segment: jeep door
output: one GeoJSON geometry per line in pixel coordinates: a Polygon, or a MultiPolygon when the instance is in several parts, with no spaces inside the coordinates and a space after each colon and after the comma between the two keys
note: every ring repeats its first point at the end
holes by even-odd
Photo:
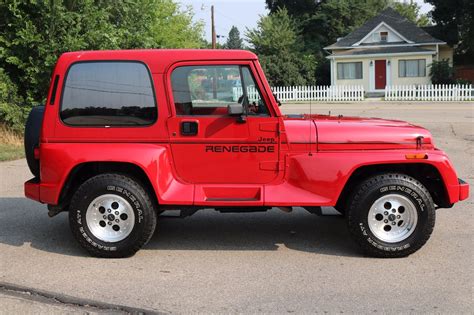
{"type": "Polygon", "coordinates": [[[279,160],[278,118],[265,100],[261,83],[253,73],[257,73],[252,62],[233,63],[221,62],[191,63],[187,62],[176,65],[170,70],[167,76],[172,114],[168,121],[168,128],[175,169],[180,179],[189,183],[222,185],[237,184],[263,184],[271,182],[278,176],[279,160]],[[242,114],[230,115],[228,109],[229,104],[235,108],[241,107],[242,114]]]}

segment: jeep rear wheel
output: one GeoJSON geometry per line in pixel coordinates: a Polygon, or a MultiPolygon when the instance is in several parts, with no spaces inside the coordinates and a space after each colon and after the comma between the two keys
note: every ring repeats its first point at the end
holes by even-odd
{"type": "Polygon", "coordinates": [[[376,257],[402,257],[407,256],[421,248],[429,238],[434,227],[435,219],[435,209],[433,201],[428,191],[420,182],[409,176],[402,174],[383,174],[371,178],[360,184],[353,194],[348,213],[348,223],[351,234],[366,254],[376,257]]]}
{"type": "Polygon", "coordinates": [[[73,234],[80,244],[84,248],[92,255],[98,257],[108,257],[112,258],[127,257],[132,255],[148,242],[153,234],[156,224],[156,213],[150,198],[145,189],[136,181],[126,176],[117,174],[103,174],[91,178],[83,183],[75,193],[71,201],[69,217],[70,225],[73,234]]]}

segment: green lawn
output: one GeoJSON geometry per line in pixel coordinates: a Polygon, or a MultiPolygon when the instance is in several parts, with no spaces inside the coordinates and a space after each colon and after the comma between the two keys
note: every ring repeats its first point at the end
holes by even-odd
{"type": "Polygon", "coordinates": [[[14,144],[10,144],[0,143],[0,161],[16,160],[24,157],[24,149],[22,145],[14,144]]]}

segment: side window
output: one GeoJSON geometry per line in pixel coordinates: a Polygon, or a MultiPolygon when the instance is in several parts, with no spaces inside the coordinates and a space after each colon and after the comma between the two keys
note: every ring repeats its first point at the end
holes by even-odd
{"type": "Polygon", "coordinates": [[[138,126],[149,125],[155,122],[157,118],[157,111],[150,74],[144,64],[137,62],[110,62],[84,62],[73,64],[69,70],[65,82],[62,98],[60,116],[64,123],[75,126],[138,126]]]}
{"type": "Polygon", "coordinates": [[[177,115],[227,115],[227,107],[231,104],[241,104],[252,115],[259,114],[257,106],[261,105],[261,113],[267,113],[267,110],[262,100],[261,95],[250,72],[249,67],[229,66],[225,66],[186,66],[176,68],[171,75],[171,80],[173,96],[177,115]],[[244,85],[246,88],[247,93],[244,93],[244,85]]]}

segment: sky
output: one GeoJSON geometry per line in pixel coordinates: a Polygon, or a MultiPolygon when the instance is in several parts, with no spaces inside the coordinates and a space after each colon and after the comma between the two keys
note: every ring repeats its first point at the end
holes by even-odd
{"type": "MultiPolygon", "coordinates": [[[[205,37],[210,43],[211,39],[211,5],[214,5],[215,11],[216,34],[224,37],[218,39],[218,42],[225,43],[228,33],[233,25],[237,26],[243,38],[246,28],[255,28],[260,15],[266,15],[268,11],[265,6],[265,0],[176,0],[180,3],[185,6],[191,5],[195,14],[194,21],[203,21],[205,24],[205,37]]],[[[415,0],[421,7],[421,13],[425,13],[431,10],[431,5],[427,4],[422,0],[415,0]]]]}
{"type": "Polygon", "coordinates": [[[265,6],[265,0],[177,0],[183,5],[191,5],[195,14],[194,18],[196,21],[201,20],[205,23],[205,38],[209,41],[211,41],[211,5],[214,5],[215,17],[216,33],[226,37],[217,40],[221,43],[225,43],[228,34],[232,26],[235,25],[239,30],[243,38],[246,28],[255,28],[259,19],[259,15],[266,15],[268,11],[265,6]]]}

